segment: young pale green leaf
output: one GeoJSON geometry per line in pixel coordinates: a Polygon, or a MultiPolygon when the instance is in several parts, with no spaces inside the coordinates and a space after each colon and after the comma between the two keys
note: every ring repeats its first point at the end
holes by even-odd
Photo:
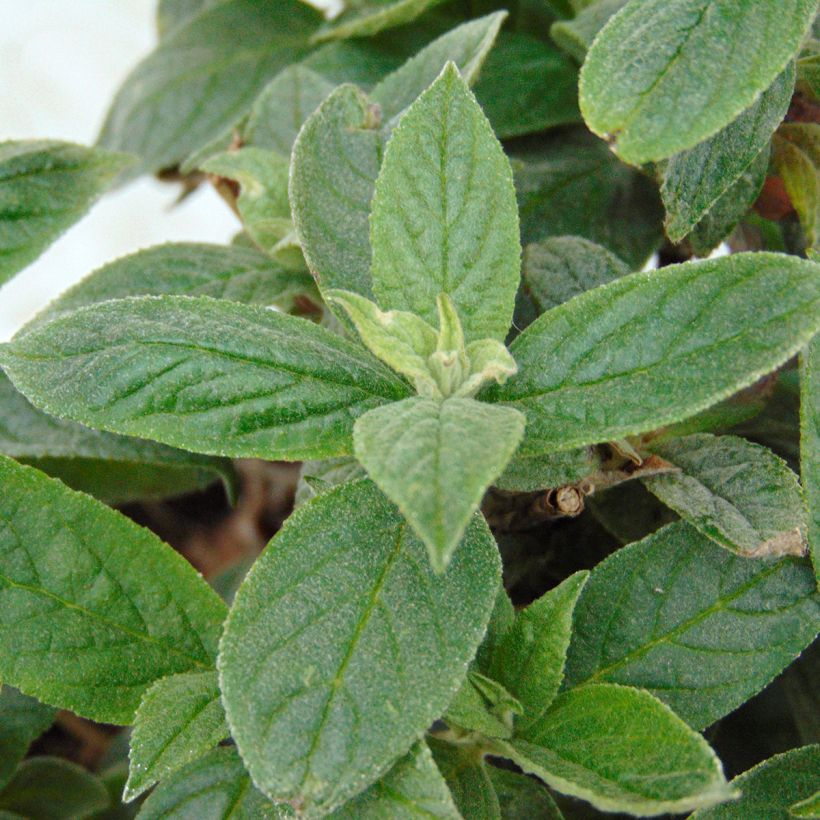
{"type": "Polygon", "coordinates": [[[550,29],[550,35],[557,44],[582,64],[594,39],[611,17],[627,4],[628,0],[593,0],[572,19],[559,21],[553,24],[550,29]]]}
{"type": "Polygon", "coordinates": [[[709,210],[693,228],[686,238],[692,250],[697,256],[706,257],[726,239],[748,213],[758,198],[767,176],[771,157],[771,147],[767,145],[728,190],[711,206],[709,210]]]}
{"type": "Polygon", "coordinates": [[[580,107],[586,121],[592,131],[608,139],[623,160],[636,164],[659,160],[689,149],[718,132],[754,103],[796,55],[816,13],[816,0],[632,0],[609,21],[591,46],[580,76],[580,107]]]}
{"type": "Polygon", "coordinates": [[[601,456],[594,447],[584,447],[575,449],[528,456],[514,455],[501,476],[492,484],[502,490],[516,492],[533,492],[544,489],[559,487],[577,482],[595,473],[602,463],[601,456]]]}
{"type": "Polygon", "coordinates": [[[582,293],[608,283],[629,273],[631,269],[615,255],[603,247],[580,237],[567,236],[550,238],[528,245],[524,250],[522,271],[524,291],[531,299],[538,314],[557,306],[582,293]]]}
{"type": "Polygon", "coordinates": [[[138,816],[140,820],[188,820],[193,817],[202,820],[280,820],[288,815],[284,807],[278,808],[255,788],[239,756],[234,747],[222,747],[214,750],[175,773],[158,785],[141,807],[138,816]]]}
{"type": "Polygon", "coordinates": [[[745,173],[770,143],[772,135],[787,112],[794,89],[795,77],[794,63],[788,66],[752,106],[714,136],[693,148],[671,158],[664,170],[661,192],[667,213],[666,233],[674,243],[684,238],[710,210],[715,204],[745,173]]]}
{"type": "Polygon", "coordinates": [[[630,265],[631,270],[641,269],[660,243],[663,235],[663,211],[657,189],[649,178],[618,161],[606,145],[585,130],[573,129],[541,138],[536,142],[515,151],[513,161],[520,213],[522,241],[526,244],[554,236],[576,235],[603,245],[630,265]]]}
{"type": "Polygon", "coordinates": [[[533,778],[504,769],[491,766],[487,770],[498,799],[502,820],[564,820],[564,816],[545,787],[533,778]]]}
{"type": "Polygon", "coordinates": [[[371,224],[373,290],[382,306],[412,311],[432,324],[436,321],[438,295],[445,292],[454,302],[468,341],[486,338],[504,339],[510,325],[520,269],[519,227],[510,165],[487,120],[454,64],[449,63],[436,81],[423,93],[402,118],[389,142],[373,199],[371,224]]]}
{"type": "Polygon", "coordinates": [[[484,522],[476,515],[447,573],[436,577],[427,562],[424,545],[412,535],[403,518],[370,481],[359,481],[329,491],[297,509],[258,560],[237,595],[223,634],[219,662],[221,689],[231,731],[256,784],[275,800],[297,800],[305,811],[316,813],[336,808],[374,782],[444,710],[460,684],[486,628],[500,581],[500,562],[495,544],[484,522]]]}
{"type": "Polygon", "coordinates": [[[472,820],[501,820],[501,816],[499,802],[489,776],[488,768],[483,759],[483,753],[475,747],[454,745],[431,738],[429,742],[436,763],[445,779],[453,800],[460,813],[458,816],[472,820]]]}
{"type": "Polygon", "coordinates": [[[77,765],[61,758],[40,756],[31,758],[23,762],[12,779],[0,794],[0,812],[10,812],[12,816],[40,820],[81,820],[109,808],[109,795],[99,778],[77,765]]]}
{"type": "Polygon", "coordinates": [[[611,684],[599,684],[580,687],[560,695],[549,710],[519,738],[508,743],[497,742],[495,753],[510,758],[526,772],[538,776],[557,791],[586,800],[600,810],[626,812],[643,816],[670,813],[680,813],[714,805],[736,796],[725,780],[719,760],[703,738],[691,729],[666,706],[645,691],[611,684]]]}
{"type": "Polygon", "coordinates": [[[120,172],[134,161],[132,157],[63,142],[35,140],[0,142],[0,285],[35,259],[57,238],[84,215],[120,172]]]}
{"type": "Polygon", "coordinates": [[[489,484],[499,475],[517,447],[523,434],[525,419],[520,413],[457,397],[441,400],[416,397],[369,411],[357,421],[354,430],[354,452],[372,479],[399,508],[427,547],[435,572],[444,572],[489,484]]]}
{"type": "Polygon", "coordinates": [[[766,448],[737,437],[702,434],[675,439],[652,446],[652,451],[680,470],[642,479],[646,487],[685,520],[723,547],[745,557],[805,555],[806,515],[798,479],[785,462],[766,448]]]}
{"type": "Polygon", "coordinates": [[[100,429],[147,438],[194,451],[242,457],[295,460],[342,455],[350,451],[353,422],[358,415],[385,402],[398,400],[409,394],[409,388],[362,348],[308,321],[258,307],[205,298],[163,296],[121,299],[81,309],[22,335],[0,351],[3,367],[19,389],[44,411],[100,429]],[[93,374],[93,390],[89,390],[88,373],[93,374]]]}
{"type": "Polygon", "coordinates": [[[0,370],[0,453],[37,468],[76,489],[88,493],[109,503],[119,503],[137,499],[177,495],[203,488],[221,478],[230,497],[234,495],[236,474],[228,460],[193,454],[151,442],[96,431],[75,423],[54,418],[34,408],[14,387],[0,370]]]}
{"type": "Polygon", "coordinates": [[[212,667],[225,605],[185,560],[151,533],[93,499],[73,491],[33,469],[0,456],[0,522],[0,677],[43,701],[101,722],[129,723],[144,691],[156,680],[169,674],[212,667]]]}
{"type": "Polygon", "coordinates": [[[383,120],[388,123],[402,114],[426,88],[434,82],[447,62],[452,61],[457,65],[466,83],[473,86],[494,45],[501,26],[507,16],[507,12],[501,11],[459,25],[438,38],[395,71],[379,82],[371,91],[371,99],[381,107],[383,120]]]}
{"type": "Polygon", "coordinates": [[[789,751],[775,756],[758,765],[733,780],[731,785],[742,792],[740,799],[735,802],[695,813],[691,820],[783,820],[796,814],[788,810],[792,804],[809,797],[820,787],[820,745],[811,745],[789,751]]]}
{"type": "Polygon", "coordinates": [[[802,481],[808,508],[808,540],[816,577],[820,583],[820,337],[815,337],[802,354],[801,383],[801,393],[800,448],[802,481]]]}
{"type": "Polygon", "coordinates": [[[131,739],[129,777],[122,796],[125,801],[131,801],[159,781],[204,755],[228,736],[228,729],[220,697],[216,670],[178,674],[159,680],[144,694],[136,714],[131,739]]]}
{"type": "Polygon", "coordinates": [[[428,365],[428,359],[435,352],[438,342],[438,332],[416,314],[405,311],[381,311],[376,304],[362,296],[348,291],[328,290],[324,295],[330,303],[342,306],[356,328],[361,339],[372,352],[395,370],[408,378],[414,385],[418,393],[430,396],[438,394],[438,387],[428,365]]]}
{"type": "Polygon", "coordinates": [[[457,810],[446,784],[434,761],[429,749],[423,742],[419,742],[378,781],[330,815],[331,820],[400,820],[461,820],[461,816],[457,810]]]}
{"type": "Polygon", "coordinates": [[[55,715],[54,709],[22,694],[11,686],[3,686],[0,692],[0,791],[10,781],[18,766],[26,756],[30,744],[40,736],[53,722],[55,715]]]}
{"type": "Polygon", "coordinates": [[[264,251],[273,255],[279,242],[293,231],[288,193],[289,159],[273,151],[251,146],[213,156],[201,165],[201,170],[234,180],[240,185],[240,192],[236,204],[244,228],[253,241],[264,251]]]}
{"type": "Polygon", "coordinates": [[[26,331],[52,320],[60,315],[90,304],[133,296],[168,295],[206,296],[249,304],[274,305],[287,312],[292,309],[295,299],[301,295],[315,298],[315,287],[309,274],[286,269],[258,250],[235,245],[225,246],[196,243],[170,243],[147,248],[108,263],[82,280],[53,301],[26,326],[26,331]]]}
{"type": "Polygon", "coordinates": [[[751,560],[731,555],[685,522],[676,522],[611,556],[594,569],[575,610],[573,635],[566,663],[566,686],[606,681],[645,688],[670,705],[690,725],[701,730],[740,705],[765,686],[815,638],[820,620],[820,607],[812,573],[805,560],[789,557],[776,560],[751,560]]]}
{"type": "Polygon", "coordinates": [[[520,370],[504,386],[485,389],[486,400],[507,402],[527,415],[527,429],[521,452],[529,454],[622,438],[683,419],[746,387],[790,358],[814,335],[820,324],[820,265],[792,257],[765,253],[752,253],[666,267],[659,270],[633,274],[581,295],[541,316],[510,346],[520,370]]]}
{"type": "Polygon", "coordinates": [[[247,121],[241,131],[243,144],[279,152],[283,157],[289,157],[298,133],[305,121],[334,90],[336,84],[302,64],[295,64],[283,69],[263,90],[255,100],[247,121]]]}
{"type": "Polygon", "coordinates": [[[773,162],[776,172],[782,179],[789,197],[800,218],[806,237],[808,245],[816,249],[820,240],[820,123],[787,123],[779,129],[775,136],[773,146],[773,162]]]}
{"type": "Polygon", "coordinates": [[[298,0],[279,0],[275,3],[261,3],[254,0],[223,0],[208,7],[171,31],[158,48],[134,69],[116,96],[100,135],[100,143],[104,146],[137,154],[143,158],[137,171],[152,171],[175,165],[241,119],[263,88],[282,68],[304,56],[309,50],[308,40],[322,20],[317,11],[298,0]]]}
{"type": "Polygon", "coordinates": [[[448,724],[456,726],[460,730],[466,730],[479,733],[489,738],[508,738],[512,737],[513,715],[523,714],[523,706],[501,684],[472,669],[468,673],[460,689],[447,708],[444,719],[448,724]]]}
{"type": "Polygon", "coordinates": [[[475,87],[476,96],[499,139],[515,137],[581,121],[577,98],[578,72],[576,66],[550,43],[524,32],[503,31],[488,58],[475,87]]]}
{"type": "Polygon", "coordinates": [[[322,290],[335,288],[354,292],[372,299],[370,275],[371,253],[368,222],[371,202],[382,158],[382,135],[379,115],[363,92],[353,86],[345,85],[335,90],[305,123],[294,145],[289,190],[294,224],[309,267],[322,290]]]}
{"type": "Polygon", "coordinates": [[[517,614],[513,625],[494,649],[488,673],[507,688],[522,704],[524,713],[515,720],[516,735],[526,736],[530,728],[539,722],[557,695],[564,673],[564,665],[571,634],[573,609],[589,576],[589,572],[577,572],[517,614]]]}
{"type": "Polygon", "coordinates": [[[345,3],[343,12],[323,26],[313,38],[317,42],[354,37],[371,36],[385,29],[403,25],[411,22],[429,8],[443,0],[349,0],[345,3]]]}

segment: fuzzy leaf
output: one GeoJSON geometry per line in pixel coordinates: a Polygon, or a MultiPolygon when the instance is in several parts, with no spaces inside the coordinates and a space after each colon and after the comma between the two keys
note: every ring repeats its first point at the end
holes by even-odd
{"type": "Polygon", "coordinates": [[[163,296],[122,299],[85,308],[25,334],[0,351],[3,367],[19,389],[46,412],[113,432],[144,437],[192,450],[211,454],[297,460],[349,453],[354,417],[382,403],[404,397],[410,389],[359,346],[307,321],[257,307],[204,298],[163,296]],[[88,373],[93,373],[93,391],[89,391],[88,373]]]}
{"type": "Polygon", "coordinates": [[[787,123],[778,130],[773,143],[773,164],[778,174],[782,179],[789,197],[800,218],[809,246],[817,248],[820,243],[820,123],[787,123]]]}
{"type": "Polygon", "coordinates": [[[510,325],[519,276],[520,252],[518,220],[511,172],[506,158],[487,121],[456,68],[451,62],[429,89],[422,94],[403,117],[389,142],[373,200],[371,222],[373,288],[380,304],[388,308],[412,311],[432,324],[437,318],[436,297],[445,292],[454,302],[468,341],[491,337],[503,340],[510,325]]]}
{"type": "Polygon", "coordinates": [[[258,560],[237,595],[223,634],[219,661],[221,689],[232,733],[256,784],[276,800],[298,800],[307,812],[331,811],[378,779],[446,707],[458,688],[486,628],[500,580],[500,565],[496,545],[481,518],[474,517],[463,546],[444,575],[436,576],[428,565],[423,544],[412,535],[399,513],[368,480],[332,489],[296,510],[258,560]]]}
{"type": "Polygon", "coordinates": [[[595,448],[585,447],[571,450],[553,452],[531,456],[514,455],[502,474],[493,484],[500,489],[515,492],[533,492],[544,489],[559,487],[577,482],[595,473],[601,464],[601,458],[595,448]]]}
{"type": "Polygon", "coordinates": [[[768,759],[733,780],[731,785],[742,792],[740,799],[735,802],[694,814],[691,820],[779,820],[789,818],[789,807],[797,801],[808,797],[820,787],[820,746],[814,745],[791,750],[768,759]]]}
{"type": "Polygon", "coordinates": [[[354,447],[356,456],[376,483],[397,505],[428,549],[431,563],[437,573],[446,568],[489,484],[499,475],[517,447],[523,433],[524,421],[522,414],[454,396],[444,401],[415,397],[371,411],[357,421],[354,431],[354,447]]]}
{"type": "Polygon", "coordinates": [[[533,302],[536,310],[540,314],[567,301],[578,294],[610,282],[630,272],[629,266],[605,248],[580,237],[551,237],[529,245],[524,249],[523,268],[524,289],[533,302]]]}
{"type": "Polygon", "coordinates": [[[279,0],[275,3],[261,3],[254,0],[225,0],[214,4],[172,30],[159,46],[132,71],[113,102],[100,136],[100,145],[137,154],[143,159],[136,171],[152,171],[175,165],[241,119],[265,86],[281,69],[308,53],[308,40],[321,21],[318,12],[298,0],[279,0]]]}
{"type": "Polygon", "coordinates": [[[572,19],[559,21],[553,24],[550,30],[550,35],[556,43],[582,64],[594,39],[611,17],[627,4],[628,0],[593,0],[572,19]]]}
{"type": "Polygon", "coordinates": [[[766,448],[733,436],[716,437],[704,434],[676,439],[652,446],[652,450],[681,471],[642,479],[645,485],[662,501],[704,534],[726,549],[747,557],[801,555],[805,553],[806,516],[798,478],[783,461],[766,448]]]}
{"type": "Polygon", "coordinates": [[[820,789],[811,796],[792,805],[789,810],[789,814],[794,817],[803,818],[809,818],[815,820],[820,817],[820,789]]]}
{"type": "Polygon", "coordinates": [[[444,717],[446,722],[461,729],[476,732],[491,738],[508,738],[512,736],[513,715],[521,715],[524,707],[502,685],[474,670],[470,670],[457,694],[450,703],[444,717]]]}
{"type": "Polygon", "coordinates": [[[522,704],[524,711],[515,721],[516,735],[526,736],[529,728],[538,723],[554,699],[561,684],[572,625],[573,610],[590,573],[578,571],[517,614],[513,625],[495,648],[490,663],[490,676],[506,687],[522,704]]]}
{"type": "Polygon", "coordinates": [[[794,88],[795,70],[792,62],[748,110],[711,138],[691,149],[671,158],[665,169],[661,191],[667,213],[666,232],[672,241],[677,242],[685,237],[714,205],[741,177],[770,143],[772,135],[788,110],[794,88]]]}
{"type": "Polygon", "coordinates": [[[499,802],[502,820],[564,820],[564,816],[545,787],[533,778],[504,769],[490,766],[488,772],[499,802]]]}
{"type": "Polygon", "coordinates": [[[144,498],[172,496],[204,488],[219,478],[223,480],[229,496],[234,496],[236,475],[229,461],[190,453],[147,441],[96,431],[72,422],[59,420],[36,409],[18,392],[0,370],[0,453],[37,468],[76,489],[88,493],[110,504],[144,498]]]}
{"type": "Polygon", "coordinates": [[[526,772],[536,775],[557,791],[584,799],[602,811],[618,811],[641,815],[679,813],[725,801],[734,794],[725,781],[719,760],[703,738],[693,731],[668,708],[645,691],[608,684],[599,684],[578,688],[560,695],[549,710],[520,739],[496,744],[496,754],[509,757],[526,772]]]}
{"type": "Polygon", "coordinates": [[[174,675],[157,681],[144,695],[135,716],[135,723],[130,742],[130,770],[123,797],[127,801],[133,800],[156,783],[203,755],[227,737],[228,733],[215,671],[200,671],[174,675]]]}
{"type": "Polygon", "coordinates": [[[144,691],[156,680],[169,674],[211,667],[216,653],[216,645],[225,611],[224,604],[185,560],[151,533],[89,497],[72,491],[37,471],[0,456],[0,600],[0,678],[43,701],[100,722],[129,723],[144,691]]]}
{"type": "Polygon", "coordinates": [[[59,758],[42,756],[31,758],[23,762],[12,779],[0,794],[0,812],[8,812],[18,816],[40,820],[81,820],[109,807],[109,796],[100,779],[74,763],[59,758]]]}
{"type": "Polygon", "coordinates": [[[39,140],[0,142],[0,285],[33,261],[56,239],[83,216],[123,169],[133,162],[132,157],[63,142],[39,140]]]}
{"type": "Polygon", "coordinates": [[[689,149],[718,132],[756,102],[797,53],[816,13],[817,0],[761,0],[631,0],[602,30],[591,47],[581,72],[580,103],[585,120],[593,132],[609,139],[623,160],[636,164],[659,160],[689,149]],[[655,46],[647,52],[647,37],[655,46]]]}
{"type": "Polygon", "coordinates": [[[40,736],[53,722],[55,715],[54,709],[22,694],[10,686],[3,686],[0,692],[0,791],[11,779],[18,766],[26,756],[30,744],[40,736]]]}
{"type": "Polygon", "coordinates": [[[319,42],[329,40],[357,37],[371,36],[387,28],[391,28],[411,22],[428,8],[442,1],[440,0],[348,0],[340,14],[321,28],[314,39],[319,42]]]}
{"type": "Polygon", "coordinates": [[[537,142],[515,150],[513,160],[521,223],[522,241],[526,244],[554,236],[578,235],[604,246],[626,262],[634,270],[642,267],[661,241],[663,212],[657,189],[648,178],[618,161],[603,143],[584,130],[575,129],[540,138],[537,142]]]}
{"type": "Polygon", "coordinates": [[[287,270],[260,251],[250,248],[193,243],[170,243],[144,249],[106,264],[63,293],[26,325],[26,331],[84,306],[104,301],[132,296],[169,295],[206,296],[249,304],[274,305],[286,311],[292,307],[294,299],[301,294],[311,295],[315,289],[309,274],[287,270]]]}
{"type": "Polygon", "coordinates": [[[820,583],[820,337],[815,337],[802,354],[801,385],[801,428],[800,447],[802,482],[806,497],[808,512],[808,540],[816,577],[820,583]]]}
{"type": "Polygon", "coordinates": [[[461,817],[471,820],[501,820],[499,802],[489,776],[488,766],[484,762],[481,755],[476,753],[475,748],[454,745],[431,739],[430,744],[436,763],[444,778],[461,817]]]}
{"type": "Polygon", "coordinates": [[[578,68],[550,43],[526,33],[505,31],[500,34],[496,45],[488,57],[475,88],[476,97],[499,138],[509,138],[581,121],[577,100],[578,68]]]}
{"type": "Polygon", "coordinates": [[[752,383],[787,360],[814,335],[820,324],[820,266],[793,257],[755,253],[666,267],[656,271],[633,274],[583,294],[541,316],[510,346],[520,370],[505,385],[484,390],[486,400],[507,402],[527,415],[527,429],[522,451],[525,455],[622,438],[689,417],[752,383]]]}
{"type": "Polygon", "coordinates": [[[566,664],[566,686],[606,681],[646,688],[669,705],[694,728],[703,729],[759,692],[809,644],[817,633],[820,605],[808,562],[793,557],[752,561],[729,554],[683,521],[669,525],[637,543],[619,550],[594,569],[575,610],[574,630],[566,664]]]}
{"type": "Polygon", "coordinates": [[[234,747],[220,747],[175,773],[158,785],[139,810],[139,820],[187,820],[192,817],[201,820],[280,820],[284,816],[279,809],[255,788],[239,756],[234,747]]]}

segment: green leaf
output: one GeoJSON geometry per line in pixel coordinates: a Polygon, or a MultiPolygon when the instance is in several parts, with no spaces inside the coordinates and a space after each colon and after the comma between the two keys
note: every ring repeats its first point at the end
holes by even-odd
{"type": "Polygon", "coordinates": [[[254,0],[227,0],[214,4],[170,32],[157,49],[138,65],[126,80],[113,102],[100,136],[102,146],[138,154],[143,160],[133,172],[152,171],[175,165],[241,119],[270,79],[291,62],[298,61],[309,50],[308,41],[321,19],[318,12],[298,0],[279,0],[275,3],[261,3],[254,0]]]}
{"type": "Polygon", "coordinates": [[[809,246],[817,248],[820,241],[820,124],[812,123],[788,123],[781,126],[774,138],[772,159],[775,170],[782,179],[790,199],[799,216],[809,246]]]}
{"type": "Polygon", "coordinates": [[[307,321],[257,307],[204,298],[163,296],[117,300],[84,308],[18,337],[0,353],[5,371],[24,394],[47,412],[105,430],[147,438],[191,450],[220,455],[294,460],[341,455],[350,451],[353,421],[366,410],[407,395],[409,388],[359,346],[307,321]],[[89,391],[89,373],[93,374],[93,391],[89,391]]]}
{"type": "Polygon", "coordinates": [[[551,44],[525,33],[504,31],[499,36],[498,42],[488,57],[475,88],[476,97],[499,138],[509,138],[581,121],[577,98],[578,71],[576,66],[551,44]]]}
{"type": "Polygon", "coordinates": [[[206,296],[249,304],[274,305],[287,312],[293,307],[294,300],[301,294],[312,295],[315,290],[310,275],[286,269],[258,250],[234,245],[224,246],[199,243],[169,243],[141,250],[106,264],[63,293],[26,325],[26,331],[83,306],[131,296],[171,295],[206,296]]]}
{"type": "Polygon", "coordinates": [[[500,807],[483,756],[474,746],[459,746],[431,739],[430,744],[436,763],[445,779],[460,816],[472,820],[501,820],[500,807]]]}
{"type": "Polygon", "coordinates": [[[172,775],[157,786],[142,806],[138,816],[140,820],[236,820],[280,820],[285,815],[255,788],[234,747],[223,747],[216,749],[172,775]]]}
{"type": "Polygon", "coordinates": [[[117,174],[132,162],[134,158],[101,150],[58,141],[0,141],[0,285],[36,259],[47,247],[85,214],[99,197],[112,183],[117,174]]]}
{"type": "Polygon", "coordinates": [[[359,479],[366,478],[366,472],[354,457],[340,457],[342,458],[303,462],[300,472],[300,477],[296,492],[295,502],[297,506],[326,491],[340,484],[359,479]]]}
{"type": "Polygon", "coordinates": [[[298,133],[305,121],[319,106],[335,88],[335,84],[301,63],[284,68],[261,92],[254,102],[246,124],[241,130],[244,144],[277,151],[285,157],[289,157],[298,133]]]}
{"type": "Polygon", "coordinates": [[[158,680],[144,695],[136,714],[130,744],[130,771],[123,795],[124,800],[131,801],[156,783],[193,761],[201,757],[229,735],[222,704],[215,670],[180,674],[158,680]]]}
{"type": "Polygon", "coordinates": [[[490,766],[488,772],[499,802],[502,820],[564,820],[563,815],[546,789],[533,778],[510,771],[490,766]]]}
{"type": "Polygon", "coordinates": [[[618,161],[603,143],[584,130],[574,129],[545,137],[525,147],[515,149],[513,161],[520,214],[522,241],[525,245],[553,236],[577,235],[603,245],[635,269],[641,268],[661,242],[663,212],[657,189],[649,178],[618,161]]]}
{"type": "Polygon", "coordinates": [[[236,204],[244,228],[253,241],[265,252],[274,255],[278,243],[293,230],[288,194],[289,159],[269,150],[256,147],[247,147],[237,150],[214,155],[201,165],[201,170],[234,180],[240,185],[240,192],[236,204]]]}
{"type": "Polygon", "coordinates": [[[719,760],[703,738],[693,731],[668,708],[645,691],[608,684],[583,686],[560,695],[538,722],[528,729],[526,735],[509,743],[496,743],[496,753],[510,758],[526,772],[536,775],[557,791],[584,799],[602,811],[620,811],[640,815],[679,813],[713,805],[732,798],[736,793],[727,786],[719,760]]]}
{"type": "Polygon", "coordinates": [[[776,755],[734,779],[731,785],[742,792],[740,799],[735,802],[706,811],[700,811],[693,815],[692,820],[784,820],[789,817],[789,805],[810,796],[820,785],[820,746],[814,745],[791,750],[783,754],[776,755]]]}
{"type": "Polygon", "coordinates": [[[143,692],[158,678],[179,672],[211,667],[226,607],[188,562],[148,531],[89,497],[75,492],[37,471],[0,456],[0,522],[0,678],[43,701],[97,721],[129,724],[143,692]]]}
{"type": "Polygon", "coordinates": [[[503,637],[493,652],[488,674],[507,688],[523,706],[524,712],[515,721],[516,735],[526,736],[530,729],[540,721],[557,694],[564,674],[564,664],[570,640],[573,610],[590,573],[584,571],[575,573],[517,614],[513,626],[503,637]]]}
{"type": "Polygon", "coordinates": [[[95,776],[74,763],[55,757],[33,757],[23,762],[12,779],[0,794],[0,811],[14,812],[24,817],[39,820],[79,820],[109,807],[109,796],[102,782],[95,776]]]}
{"type": "Polygon", "coordinates": [[[793,557],[752,561],[729,554],[685,522],[676,522],[611,556],[594,569],[575,610],[574,630],[566,665],[566,686],[605,681],[645,688],[670,705],[691,726],[702,730],[761,690],[812,641],[818,630],[820,606],[808,562],[793,557]]]}
{"type": "Polygon", "coordinates": [[[377,782],[329,816],[334,820],[418,820],[423,819],[460,820],[461,816],[453,803],[453,799],[441,774],[437,768],[429,749],[423,742],[419,742],[377,782]]]}
{"type": "Polygon", "coordinates": [[[652,451],[681,470],[642,479],[646,487],[684,519],[721,546],[744,557],[805,555],[806,514],[797,477],[784,462],[768,449],[734,436],[716,437],[702,433],[650,446],[652,451]]]}
{"type": "Polygon", "coordinates": [[[258,560],[239,591],[225,627],[219,662],[221,688],[231,731],[256,784],[275,800],[296,800],[308,812],[331,811],[375,781],[444,710],[458,688],[486,628],[500,580],[500,565],[496,545],[481,518],[475,517],[461,549],[444,575],[436,576],[428,565],[423,544],[413,537],[402,517],[369,481],[344,484],[297,509],[258,560]]]}
{"type": "Polygon", "coordinates": [[[519,276],[520,250],[517,212],[510,166],[484,115],[454,65],[449,63],[437,80],[424,92],[405,114],[390,139],[373,198],[371,221],[373,287],[381,306],[414,312],[432,324],[436,319],[436,299],[440,292],[452,297],[468,341],[490,337],[503,340],[510,325],[519,276]]]}
{"type": "Polygon", "coordinates": [[[549,238],[525,247],[523,261],[523,286],[539,314],[559,305],[579,294],[610,282],[629,273],[629,267],[615,255],[603,247],[580,237],[565,236],[549,238]]]}
{"type": "Polygon", "coordinates": [[[817,791],[810,797],[797,803],[790,807],[789,812],[791,816],[802,818],[820,818],[820,791],[817,791]]]}
{"type": "Polygon", "coordinates": [[[507,16],[507,12],[501,11],[459,25],[435,40],[420,52],[378,83],[371,91],[370,98],[381,107],[383,120],[388,123],[401,115],[427,87],[435,81],[448,61],[454,62],[458,67],[466,83],[471,86],[480,76],[486,77],[487,69],[481,69],[490,54],[502,24],[507,16]]]}
{"type": "Polygon", "coordinates": [[[502,490],[514,492],[533,492],[544,489],[559,487],[579,481],[595,473],[601,465],[601,456],[592,446],[529,456],[514,455],[499,478],[492,484],[502,490]]]}
{"type": "Polygon", "coordinates": [[[750,106],[771,85],[795,55],[814,18],[817,0],[786,0],[749,3],[736,0],[632,0],[602,29],[589,51],[581,73],[580,108],[590,129],[610,141],[623,159],[635,165],[662,159],[691,148],[717,133],[750,106]]]}
{"type": "Polygon", "coordinates": [[[226,460],[197,455],[150,442],[96,431],[75,423],[59,420],[35,409],[18,391],[0,370],[0,452],[60,479],[74,489],[86,492],[109,503],[119,503],[130,500],[177,495],[206,487],[221,477],[230,497],[235,494],[236,475],[231,464],[226,460]]]}
{"type": "Polygon", "coordinates": [[[483,395],[487,400],[507,402],[527,415],[527,429],[521,452],[526,455],[622,438],[687,418],[752,383],[787,360],[814,335],[820,323],[820,266],[793,257],[762,253],[752,253],[665,267],[660,270],[633,274],[583,294],[541,316],[510,346],[520,370],[503,386],[487,388],[483,395]]]}
{"type": "Polygon", "coordinates": [[[161,38],[166,36],[178,26],[185,23],[206,8],[222,0],[158,0],[156,13],[158,34],[161,38]]]}
{"type": "Polygon", "coordinates": [[[770,143],[772,135],[788,110],[794,88],[795,68],[792,62],[787,68],[750,108],[712,137],[692,149],[672,157],[665,167],[661,192],[667,213],[666,233],[674,243],[684,238],[718,201],[745,173],[770,143]]]}
{"type": "Polygon", "coordinates": [[[808,511],[808,540],[816,577],[820,583],[820,337],[815,337],[802,354],[801,383],[801,406],[800,437],[802,482],[805,493],[808,511]]]}
{"type": "Polygon", "coordinates": [[[0,791],[11,779],[18,766],[26,756],[30,744],[35,740],[52,724],[55,714],[54,709],[22,694],[10,686],[3,686],[0,695],[0,791]]]}
{"type": "Polygon", "coordinates": [[[500,474],[522,437],[525,421],[522,414],[455,396],[444,401],[415,397],[371,411],[357,421],[354,430],[355,455],[376,483],[397,505],[428,549],[430,560],[436,572],[444,572],[489,484],[500,474]]]}
{"type": "Polygon", "coordinates": [[[347,0],[342,13],[326,24],[318,31],[314,38],[316,42],[353,37],[371,36],[387,28],[391,28],[411,22],[430,7],[442,0],[347,0]]]}
{"type": "Polygon", "coordinates": [[[599,32],[613,15],[625,6],[628,0],[592,0],[572,20],[562,20],[553,24],[550,29],[550,35],[556,43],[582,64],[593,41],[599,32]]]}
{"type": "Polygon", "coordinates": [[[462,730],[479,733],[489,738],[508,738],[512,736],[513,714],[521,715],[524,707],[502,685],[474,670],[470,670],[456,695],[451,702],[444,717],[448,724],[462,730]]]}

